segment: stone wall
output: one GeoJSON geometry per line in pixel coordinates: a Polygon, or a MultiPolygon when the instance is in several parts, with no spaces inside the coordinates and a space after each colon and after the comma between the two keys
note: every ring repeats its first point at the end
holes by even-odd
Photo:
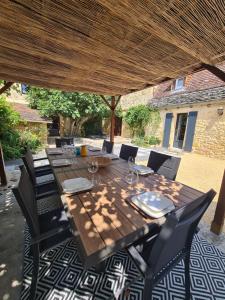
{"type": "Polygon", "coordinates": [[[204,155],[221,159],[225,159],[225,103],[223,102],[219,102],[215,103],[209,103],[206,105],[194,105],[191,107],[179,107],[181,108],[173,107],[164,109],[160,111],[161,119],[162,120],[160,126],[159,133],[161,136],[161,140],[163,139],[163,135],[164,125],[166,113],[173,113],[172,123],[170,137],[170,148],[172,148],[174,139],[175,130],[177,115],[179,113],[187,113],[191,111],[198,111],[194,138],[193,145],[193,152],[204,155]],[[223,107],[224,113],[222,116],[218,116],[217,109],[223,107]]]}
{"type": "Polygon", "coordinates": [[[48,137],[47,123],[29,122],[21,122],[19,126],[17,128],[22,131],[27,130],[28,130],[37,135],[42,143],[43,145],[47,144],[47,135],[48,137]]]}

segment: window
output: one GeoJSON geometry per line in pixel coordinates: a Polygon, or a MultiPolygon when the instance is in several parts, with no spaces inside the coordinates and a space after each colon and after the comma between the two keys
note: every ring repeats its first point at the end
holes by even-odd
{"type": "Polygon", "coordinates": [[[183,89],[185,85],[185,78],[181,78],[177,79],[174,81],[172,86],[172,90],[176,90],[175,91],[183,89]]]}
{"type": "Polygon", "coordinates": [[[23,83],[21,85],[21,92],[22,94],[26,94],[27,92],[27,85],[23,83]]]}

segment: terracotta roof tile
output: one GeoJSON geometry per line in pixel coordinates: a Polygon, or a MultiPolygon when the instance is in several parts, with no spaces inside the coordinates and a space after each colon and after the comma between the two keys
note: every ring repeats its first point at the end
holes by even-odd
{"type": "Polygon", "coordinates": [[[28,105],[20,103],[10,103],[16,112],[17,111],[20,115],[22,120],[33,122],[47,123],[51,123],[51,120],[50,120],[46,118],[41,117],[39,111],[35,109],[31,109],[28,105]]]}

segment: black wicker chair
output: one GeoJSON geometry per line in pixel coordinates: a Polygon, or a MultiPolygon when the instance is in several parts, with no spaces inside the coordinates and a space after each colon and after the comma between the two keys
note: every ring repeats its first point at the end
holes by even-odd
{"type": "Polygon", "coordinates": [[[138,150],[138,147],[136,147],[128,145],[122,144],[119,156],[121,158],[128,161],[128,160],[130,156],[134,158],[136,158],[138,150]]]}
{"type": "Polygon", "coordinates": [[[57,148],[61,147],[63,142],[64,143],[67,145],[71,145],[74,144],[74,139],[71,137],[65,137],[63,138],[55,138],[55,143],[57,148]]]}
{"type": "Polygon", "coordinates": [[[40,199],[54,193],[58,193],[58,189],[52,173],[52,170],[50,166],[34,168],[34,164],[32,154],[31,152],[28,148],[25,154],[22,158],[27,170],[33,184],[34,189],[36,193],[37,198],[40,199]],[[51,174],[53,178],[44,182],[38,183],[37,179],[44,175],[48,175],[51,174]]]}
{"type": "Polygon", "coordinates": [[[102,150],[105,149],[107,153],[112,153],[114,144],[115,143],[105,140],[103,142],[102,150]]]}
{"type": "Polygon", "coordinates": [[[150,154],[147,166],[154,170],[154,172],[159,173],[157,174],[163,175],[168,179],[175,180],[178,170],[180,164],[181,158],[179,157],[172,156],[164,153],[160,153],[152,150],[150,153],[150,154]]]}
{"type": "Polygon", "coordinates": [[[72,234],[70,232],[70,226],[65,212],[62,207],[52,210],[38,216],[37,209],[37,205],[30,178],[23,165],[21,168],[21,175],[20,180],[17,187],[13,187],[13,192],[24,216],[27,222],[31,236],[31,254],[33,257],[33,264],[32,281],[30,293],[30,300],[35,300],[36,287],[38,279],[39,263],[39,254],[45,251],[58,245],[63,242],[67,239],[72,237],[72,234]]]}
{"type": "Polygon", "coordinates": [[[149,238],[145,237],[141,239],[132,246],[128,248],[128,252],[145,279],[143,300],[152,300],[152,291],[155,285],[180,261],[184,258],[185,268],[185,284],[186,300],[190,299],[190,275],[189,273],[190,257],[191,248],[193,237],[196,231],[196,228],[201,218],[216,194],[214,190],[210,190],[210,191],[189,204],[173,212],[168,215],[165,223],[162,227],[158,235],[149,238]]]}

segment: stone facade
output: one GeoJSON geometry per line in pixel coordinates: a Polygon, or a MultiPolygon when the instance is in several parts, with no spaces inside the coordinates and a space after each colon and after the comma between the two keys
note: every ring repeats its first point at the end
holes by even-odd
{"type": "MultiPolygon", "coordinates": [[[[221,159],[225,159],[225,102],[218,101],[206,104],[189,106],[177,107],[169,107],[165,109],[160,110],[160,115],[162,121],[158,129],[158,135],[161,136],[161,141],[163,138],[164,125],[166,114],[169,112],[173,114],[170,136],[169,148],[173,148],[174,137],[177,117],[177,114],[182,113],[188,113],[192,111],[197,111],[198,113],[196,123],[193,145],[192,151],[196,153],[204,155],[221,159]],[[217,110],[219,107],[224,109],[223,115],[218,115],[217,110]]],[[[184,141],[186,137],[185,135],[184,141]]]]}
{"type": "MultiPolygon", "coordinates": [[[[159,125],[154,127],[148,126],[145,131],[147,135],[153,135],[158,137],[163,142],[165,118],[167,113],[173,113],[169,142],[169,148],[173,148],[176,124],[177,120],[177,115],[181,113],[189,113],[194,111],[198,112],[197,116],[192,149],[193,152],[204,155],[221,159],[225,159],[225,83],[209,72],[205,70],[189,75],[185,79],[185,86],[180,90],[173,91],[173,87],[174,81],[168,81],[153,88],[151,88],[138,92],[123,97],[121,102],[122,108],[125,112],[129,107],[141,104],[152,105],[159,108],[161,120],[159,125]],[[223,114],[219,115],[217,110],[220,108],[224,110],[223,114]]],[[[128,127],[123,121],[122,136],[126,137],[130,137],[130,132],[128,127]]],[[[223,70],[225,70],[225,63],[219,67],[223,70]]],[[[185,141],[187,130],[185,132],[184,141],[185,141]]]]}

